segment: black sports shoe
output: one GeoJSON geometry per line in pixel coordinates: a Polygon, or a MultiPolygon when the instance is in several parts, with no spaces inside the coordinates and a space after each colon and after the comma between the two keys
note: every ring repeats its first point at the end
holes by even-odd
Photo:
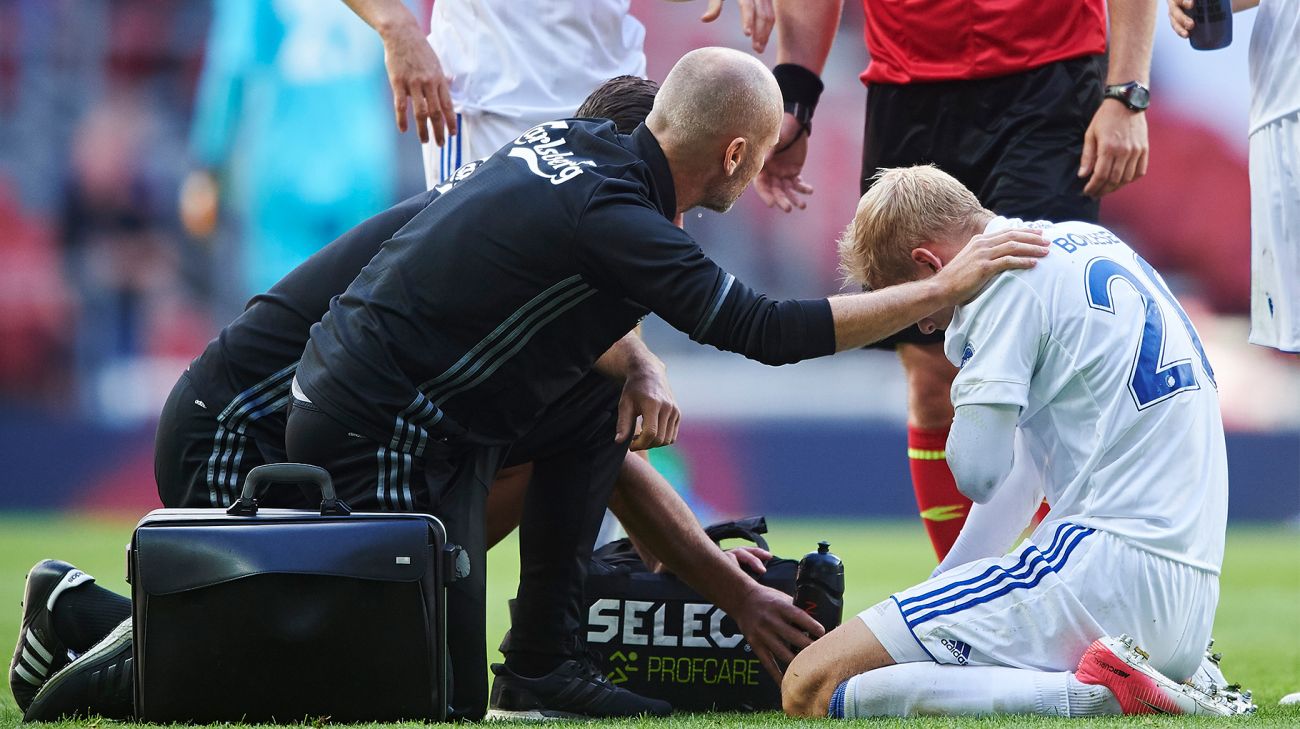
{"type": "Polygon", "coordinates": [[[133,718],[134,706],[132,620],[128,617],[102,640],[50,678],[36,695],[24,714],[24,721],[54,721],[64,718],[99,716],[110,719],[124,720],[133,718]]]}
{"type": "Polygon", "coordinates": [[[36,564],[27,575],[20,632],[9,672],[10,687],[20,710],[25,710],[43,684],[55,673],[71,661],[68,649],[55,634],[51,609],[57,597],[66,590],[93,581],[93,577],[64,562],[53,560],[45,560],[36,564]]]}
{"type": "Polygon", "coordinates": [[[546,676],[534,679],[519,676],[502,664],[491,665],[494,676],[487,719],[577,719],[639,716],[644,715],[662,717],[672,714],[672,706],[665,701],[647,698],[613,685],[589,660],[570,658],[546,676]]]}

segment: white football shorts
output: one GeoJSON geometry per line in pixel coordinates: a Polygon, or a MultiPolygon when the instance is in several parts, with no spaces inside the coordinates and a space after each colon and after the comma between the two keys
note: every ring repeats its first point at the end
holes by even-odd
{"type": "Polygon", "coordinates": [[[1249,138],[1249,172],[1251,192],[1252,261],[1251,322],[1250,342],[1288,352],[1300,352],[1300,110],[1261,126],[1249,138]]]}
{"type": "Polygon", "coordinates": [[[486,113],[457,113],[457,134],[450,136],[441,148],[432,141],[422,144],[426,189],[431,189],[445,181],[460,167],[464,164],[488,157],[532,127],[550,119],[541,118],[537,119],[486,113]]]}
{"type": "Polygon", "coordinates": [[[1043,526],[1009,555],[967,563],[900,593],[858,614],[897,663],[931,661],[943,664],[1001,666],[1048,671],[1074,671],[1085,649],[1098,637],[1128,633],[1150,655],[1153,666],[1177,681],[1189,677],[1200,663],[1208,643],[1218,599],[1218,575],[1155,555],[1109,533],[1065,522],[1043,526]]]}

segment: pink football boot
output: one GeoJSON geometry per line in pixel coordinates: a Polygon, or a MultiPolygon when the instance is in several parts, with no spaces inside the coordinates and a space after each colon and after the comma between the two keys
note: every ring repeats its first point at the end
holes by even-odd
{"type": "Polygon", "coordinates": [[[1095,640],[1082,657],[1075,675],[1080,682],[1105,686],[1114,694],[1125,714],[1186,714],[1227,716],[1253,713],[1254,707],[1248,696],[1232,691],[1205,692],[1191,685],[1174,682],[1150,666],[1147,654],[1135,645],[1128,635],[1105,637],[1095,640]]]}

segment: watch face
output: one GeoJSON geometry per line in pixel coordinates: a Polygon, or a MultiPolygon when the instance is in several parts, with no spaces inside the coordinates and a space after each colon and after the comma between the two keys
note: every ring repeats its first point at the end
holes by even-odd
{"type": "Polygon", "coordinates": [[[1146,109],[1149,105],[1149,91],[1145,88],[1139,85],[1135,85],[1128,90],[1128,102],[1133,108],[1140,109],[1146,109]]]}

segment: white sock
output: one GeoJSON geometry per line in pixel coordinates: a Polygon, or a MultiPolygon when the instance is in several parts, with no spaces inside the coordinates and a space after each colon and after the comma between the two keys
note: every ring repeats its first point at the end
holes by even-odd
{"type": "Polygon", "coordinates": [[[1028,714],[1055,716],[1088,716],[1106,713],[1120,713],[1118,704],[1107,689],[1082,684],[1067,672],[1048,672],[1001,667],[941,665],[932,663],[909,663],[880,668],[846,680],[842,706],[844,718],[885,716],[1028,714]]]}
{"type": "Polygon", "coordinates": [[[1122,709],[1118,701],[1110,690],[1104,686],[1082,683],[1072,673],[1067,674],[1069,710],[1070,717],[1085,717],[1094,716],[1117,715],[1122,713],[1122,709]]]}

